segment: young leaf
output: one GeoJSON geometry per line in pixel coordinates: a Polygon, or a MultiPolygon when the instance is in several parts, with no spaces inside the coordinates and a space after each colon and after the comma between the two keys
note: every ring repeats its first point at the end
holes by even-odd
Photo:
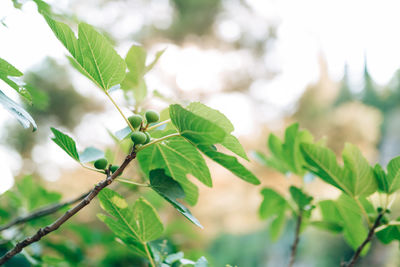
{"type": "Polygon", "coordinates": [[[289,191],[293,200],[294,200],[300,210],[304,210],[311,202],[313,199],[314,198],[306,194],[300,189],[294,186],[289,187],[289,191]]]}
{"type": "Polygon", "coordinates": [[[75,141],[72,138],[58,130],[52,127],[51,126],[51,130],[55,136],[51,139],[59,146],[70,156],[75,160],[79,162],[80,161],[79,154],[78,154],[75,141]]]}
{"type": "Polygon", "coordinates": [[[98,159],[103,158],[105,157],[104,152],[94,147],[88,147],[81,153],[79,153],[79,158],[81,163],[86,163],[95,161],[98,159]]]}
{"type": "Polygon", "coordinates": [[[226,136],[225,130],[218,125],[209,120],[197,115],[190,111],[184,108],[177,104],[173,104],[175,105],[170,105],[169,109],[172,122],[176,127],[182,136],[195,144],[211,145],[223,142],[226,136]]]}
{"type": "Polygon", "coordinates": [[[311,142],[313,139],[312,135],[307,130],[299,131],[299,127],[298,123],[294,123],[287,128],[285,132],[285,138],[283,143],[276,135],[270,133],[268,140],[268,146],[271,153],[271,157],[267,158],[266,165],[271,167],[285,174],[289,172],[296,174],[301,176],[305,174],[305,170],[303,168],[305,161],[300,151],[300,143],[305,142],[311,142]]]}
{"type": "Polygon", "coordinates": [[[33,127],[33,131],[36,131],[37,127],[37,126],[34,120],[28,112],[8,97],[0,90],[0,104],[12,115],[19,121],[24,128],[29,128],[31,124],[33,127]]]}
{"type": "Polygon", "coordinates": [[[284,211],[289,207],[287,201],[278,193],[274,190],[269,188],[263,188],[261,192],[263,199],[259,209],[259,215],[261,219],[267,219],[284,211]]]}
{"type": "Polygon", "coordinates": [[[377,183],[379,191],[386,193],[390,192],[389,191],[389,187],[387,177],[385,172],[379,163],[374,166],[374,173],[375,179],[377,183]]]}
{"type": "Polygon", "coordinates": [[[31,102],[32,98],[30,94],[26,88],[17,84],[16,82],[9,78],[12,77],[20,77],[24,74],[21,72],[12,65],[5,60],[1,58],[0,59],[0,79],[2,80],[15,90],[29,102],[31,102]]]}
{"type": "Polygon", "coordinates": [[[184,199],[185,195],[184,191],[180,185],[180,184],[170,177],[166,175],[163,169],[154,169],[156,170],[151,170],[149,176],[151,188],[176,208],[179,212],[196,225],[203,228],[199,221],[198,221],[184,205],[177,201],[177,199],[184,199]]]}
{"type": "MultiPolygon", "coordinates": [[[[148,174],[153,169],[165,169],[167,174],[180,183],[184,190],[186,196],[185,200],[190,204],[193,205],[197,202],[198,194],[198,188],[187,178],[187,174],[191,174],[204,184],[210,187],[212,186],[211,177],[207,166],[201,154],[190,144],[181,137],[173,137],[161,142],[159,142],[140,151],[137,156],[137,159],[144,173],[148,174]]],[[[160,136],[170,133],[168,132],[164,132],[162,133],[153,133],[153,137],[162,137],[160,136]]]]}
{"type": "Polygon", "coordinates": [[[388,186],[388,194],[391,194],[397,191],[400,187],[400,156],[392,159],[389,163],[387,167],[387,171],[386,182],[388,186]]]}
{"type": "Polygon", "coordinates": [[[48,12],[40,8],[39,10],[56,36],[67,49],[75,60],[79,71],[83,73],[102,89],[106,91],[112,87],[122,82],[125,76],[126,65],[124,60],[119,56],[105,37],[99,33],[91,26],[85,23],[80,23],[78,27],[78,40],[72,30],[66,24],[53,20],[48,12]]]}

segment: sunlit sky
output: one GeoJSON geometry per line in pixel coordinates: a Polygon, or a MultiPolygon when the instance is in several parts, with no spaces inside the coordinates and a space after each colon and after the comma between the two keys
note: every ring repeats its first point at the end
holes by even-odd
{"type": "MultiPolygon", "coordinates": [[[[270,53],[263,59],[265,63],[277,70],[279,74],[272,80],[259,80],[251,86],[250,93],[266,100],[274,107],[268,111],[281,110],[295,102],[308,84],[316,80],[319,76],[318,57],[321,53],[325,56],[332,78],[338,80],[342,78],[344,65],[348,63],[352,83],[356,84],[361,76],[365,55],[368,61],[370,73],[378,84],[385,84],[400,66],[400,37],[398,30],[400,23],[400,2],[395,0],[370,1],[366,0],[337,0],[333,1],[323,0],[247,0],[248,4],[253,7],[260,17],[278,22],[277,39],[270,53]]],[[[53,35],[44,21],[37,13],[35,5],[31,2],[24,5],[23,12],[13,8],[11,1],[0,1],[0,19],[4,18],[7,27],[0,26],[0,57],[5,59],[24,72],[48,56],[64,60],[67,52],[53,35]]],[[[181,47],[170,45],[160,63],[161,71],[176,76],[176,83],[182,90],[188,91],[200,88],[210,93],[220,86],[220,73],[235,66],[239,68],[242,63],[247,60],[245,51],[236,53],[209,49],[205,50],[195,46],[181,47]]],[[[246,118],[252,114],[251,104],[239,94],[230,94],[229,96],[217,95],[207,103],[222,110],[232,120],[239,135],[251,133],[256,126],[246,118]],[[236,109],[238,103],[243,109],[236,109]]],[[[244,27],[239,23],[247,23],[239,20],[222,20],[214,29],[226,40],[235,40],[243,29],[256,32],[264,30],[264,24],[250,23],[244,27]]],[[[19,167],[9,163],[16,160],[7,150],[0,148],[0,166],[3,171],[0,192],[12,185],[12,173],[19,167]]],[[[17,101],[17,95],[1,82],[0,89],[17,101]]],[[[11,118],[5,110],[0,110],[0,123],[11,118]]],[[[129,47],[121,45],[118,50],[123,57],[129,47]]],[[[159,86],[156,79],[149,76],[149,85],[159,86]]],[[[51,1],[62,6],[68,1],[51,1]]],[[[94,93],[88,89],[83,93],[88,94],[94,93]]]]}

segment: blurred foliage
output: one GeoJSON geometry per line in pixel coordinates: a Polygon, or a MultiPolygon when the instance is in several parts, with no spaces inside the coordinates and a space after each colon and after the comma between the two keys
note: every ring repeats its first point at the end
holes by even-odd
{"type": "Polygon", "coordinates": [[[29,134],[17,125],[7,125],[7,137],[3,142],[14,148],[23,155],[28,155],[35,144],[48,137],[48,129],[49,125],[55,125],[62,126],[68,129],[72,129],[79,124],[83,115],[89,112],[101,111],[102,107],[92,99],[81,94],[75,89],[71,82],[71,78],[65,66],[59,64],[54,59],[46,58],[40,65],[26,73],[24,77],[33,99],[33,105],[25,104],[26,109],[35,119],[40,129],[36,134],[29,134]]]}

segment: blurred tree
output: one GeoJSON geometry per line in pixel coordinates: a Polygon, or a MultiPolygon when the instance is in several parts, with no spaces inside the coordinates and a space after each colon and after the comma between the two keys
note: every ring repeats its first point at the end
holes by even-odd
{"type": "Polygon", "coordinates": [[[344,69],[344,75],[341,82],[341,85],[337,99],[335,101],[334,105],[337,106],[338,106],[346,102],[349,102],[354,100],[354,97],[351,91],[349,84],[348,70],[348,66],[346,62],[344,69]]]}

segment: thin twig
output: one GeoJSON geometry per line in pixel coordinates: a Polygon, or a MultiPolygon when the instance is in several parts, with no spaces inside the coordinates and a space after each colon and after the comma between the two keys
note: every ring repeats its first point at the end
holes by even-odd
{"type": "Polygon", "coordinates": [[[92,199],[96,197],[100,191],[112,183],[123,171],[132,160],[136,157],[136,152],[134,148],[131,153],[126,157],[124,161],[121,165],[111,176],[108,172],[107,178],[95,185],[88,195],[84,198],[75,206],[69,210],[63,215],[51,224],[43,228],[40,228],[33,236],[29,237],[18,243],[10,250],[4,255],[0,259],[0,265],[3,264],[14,256],[22,251],[22,249],[29,245],[38,241],[43,237],[52,232],[56,230],[73,216],[90,203],[92,199]]]}
{"type": "Polygon", "coordinates": [[[0,226],[0,232],[9,228],[15,225],[21,224],[30,221],[53,213],[67,206],[75,203],[82,200],[84,198],[91,192],[89,191],[73,199],[60,203],[52,204],[41,208],[25,216],[21,216],[14,219],[7,224],[0,226]]]}
{"type": "Polygon", "coordinates": [[[353,267],[357,261],[360,256],[362,251],[367,244],[371,241],[375,233],[375,229],[380,225],[380,221],[383,216],[385,212],[384,211],[380,213],[379,213],[373,225],[370,229],[366,238],[358,248],[348,263],[342,263],[341,267],[353,267]]]}
{"type": "Polygon", "coordinates": [[[291,254],[289,263],[288,267],[292,267],[294,263],[298,246],[299,241],[300,237],[300,232],[302,221],[302,210],[300,210],[297,217],[296,224],[295,234],[295,238],[292,245],[291,250],[291,254]]]}

